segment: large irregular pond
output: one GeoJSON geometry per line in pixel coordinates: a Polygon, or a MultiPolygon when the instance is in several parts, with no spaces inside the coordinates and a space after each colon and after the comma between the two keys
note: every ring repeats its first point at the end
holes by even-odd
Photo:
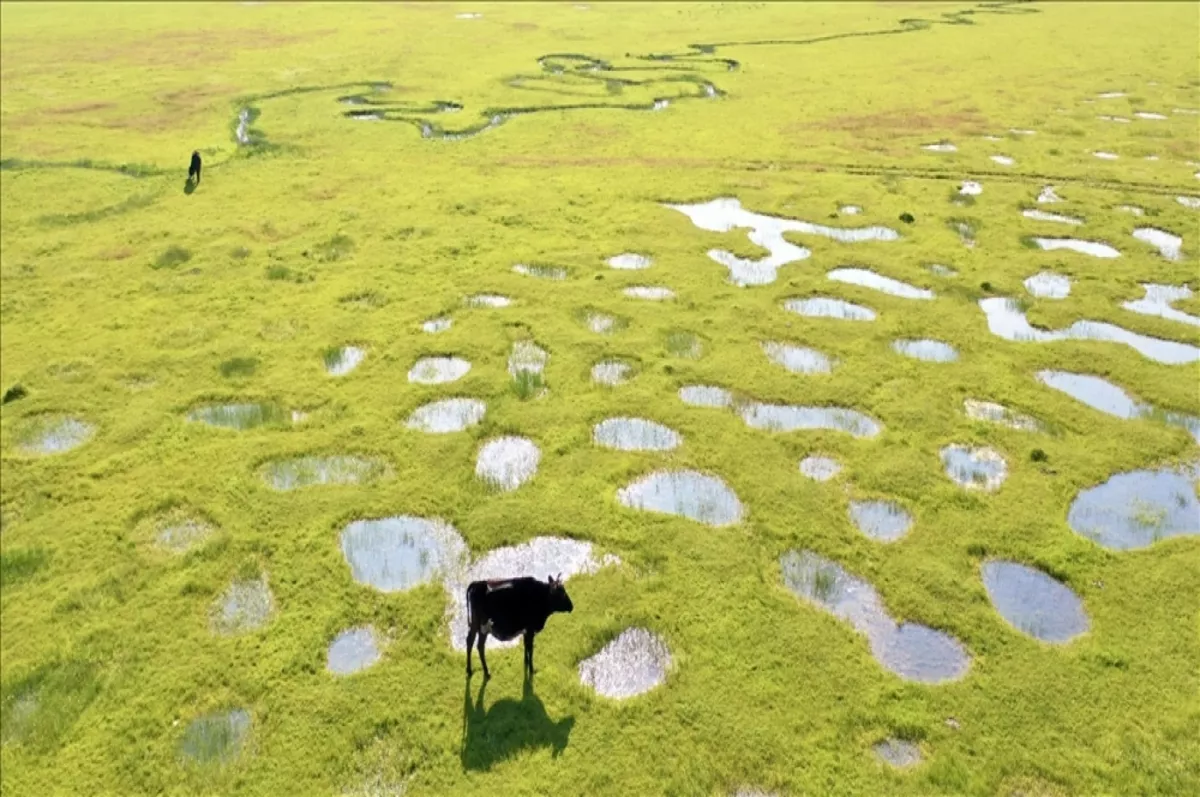
{"type": "Polygon", "coordinates": [[[385,592],[404,591],[422,584],[448,577],[466,567],[468,554],[465,542],[454,527],[440,520],[409,516],[396,516],[380,519],[353,521],[341,532],[341,550],[355,581],[385,592]]]}
{"type": "Polygon", "coordinates": [[[1154,316],[1195,326],[1200,326],[1200,317],[1179,310],[1171,306],[1174,302],[1190,299],[1194,292],[1186,285],[1175,286],[1151,283],[1141,283],[1146,295],[1143,298],[1124,302],[1122,308],[1140,314],[1154,316]]]}
{"type": "Polygon", "coordinates": [[[1200,502],[1197,498],[1196,481],[1200,476],[1200,465],[1187,468],[1168,468],[1140,470],[1115,475],[1103,483],[1080,492],[1070,504],[1066,521],[1074,531],[1109,549],[1124,550],[1143,548],[1168,537],[1200,535],[1200,502]]]}
{"type": "Polygon", "coordinates": [[[868,269],[848,267],[833,270],[827,273],[827,278],[836,281],[857,285],[868,288],[901,298],[913,300],[931,300],[935,298],[935,292],[881,275],[868,269]]]}
{"type": "Polygon", "coordinates": [[[1044,384],[1067,395],[1096,410],[1123,419],[1155,418],[1169,425],[1185,428],[1196,441],[1200,443],[1200,418],[1173,411],[1161,411],[1149,404],[1136,400],[1119,387],[1098,376],[1058,371],[1046,370],[1037,372],[1036,378],[1044,384]]]}
{"type": "Polygon", "coordinates": [[[623,505],[640,510],[681,516],[712,526],[725,526],[739,522],[743,516],[743,506],[733,491],[719,478],[691,470],[655,472],[634,481],[617,492],[617,500],[623,505]]]}
{"type": "Polygon", "coordinates": [[[1070,589],[1041,571],[1014,562],[994,560],[983,563],[981,569],[983,584],[994,607],[1008,623],[1021,632],[1040,640],[1052,643],[1065,643],[1086,631],[1090,624],[1081,601],[1070,589]]]}

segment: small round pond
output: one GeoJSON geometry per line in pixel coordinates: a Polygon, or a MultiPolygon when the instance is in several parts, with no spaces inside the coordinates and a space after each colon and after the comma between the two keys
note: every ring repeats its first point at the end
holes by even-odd
{"type": "Polygon", "coordinates": [[[984,586],[994,607],[1008,623],[1021,632],[1046,642],[1065,643],[1086,631],[1089,626],[1089,620],[1078,597],[1070,589],[1041,571],[1013,562],[994,560],[983,563],[981,570],[984,586]]]}
{"type": "Polygon", "coordinates": [[[487,405],[481,400],[465,398],[453,398],[438,401],[418,407],[409,417],[406,423],[407,428],[432,434],[443,434],[457,432],[477,424],[483,419],[487,405]]]}
{"type": "Polygon", "coordinates": [[[893,350],[907,357],[928,362],[955,362],[958,358],[958,354],[954,347],[946,343],[930,339],[915,339],[911,340],[897,340],[892,343],[893,350]]]}
{"type": "Polygon", "coordinates": [[[816,481],[824,482],[834,478],[842,469],[842,465],[835,459],[824,456],[813,455],[805,458],[799,464],[799,470],[805,476],[816,481]]]}
{"type": "Polygon", "coordinates": [[[645,419],[629,417],[609,418],[593,427],[593,442],[602,447],[626,451],[667,451],[678,447],[682,442],[682,435],[661,424],[645,419]]]}
{"type": "Polygon", "coordinates": [[[852,500],[849,504],[849,514],[851,520],[857,528],[869,537],[885,543],[895,542],[907,534],[913,523],[913,518],[903,507],[893,501],[879,500],[852,500]]]}
{"type": "Polygon", "coordinates": [[[943,448],[940,453],[946,474],[951,480],[965,488],[993,492],[998,489],[1007,477],[1007,464],[1002,456],[992,449],[987,447],[975,448],[959,445],[950,445],[943,448]]]}
{"type": "Polygon", "coordinates": [[[806,317],[831,318],[855,321],[873,321],[876,317],[875,310],[838,299],[823,297],[815,297],[804,299],[789,299],[784,304],[784,308],[788,311],[806,317]]]}
{"type": "Polygon", "coordinates": [[[631,377],[633,370],[631,366],[623,362],[610,360],[597,363],[591,369],[591,378],[594,383],[607,386],[616,386],[624,383],[631,377]]]}
{"type": "Polygon", "coordinates": [[[291,414],[281,406],[274,403],[236,403],[238,404],[207,405],[194,408],[187,415],[187,420],[217,427],[244,430],[259,427],[278,427],[288,425],[291,420],[291,414]]]}
{"type": "Polygon", "coordinates": [[[380,659],[379,640],[375,628],[369,625],[350,629],[340,632],[330,645],[327,652],[327,670],[334,675],[341,676],[349,675],[372,666],[380,659]]]}
{"type": "Polygon", "coordinates": [[[260,629],[265,626],[274,610],[274,599],[268,584],[267,577],[265,573],[257,579],[233,581],[223,594],[217,598],[210,611],[210,617],[213,630],[220,635],[235,635],[260,629]]]}
{"type": "Polygon", "coordinates": [[[536,473],[540,458],[540,449],[530,440],[522,437],[506,436],[487,441],[481,448],[478,454],[475,471],[476,476],[488,484],[502,491],[513,491],[532,478],[536,473]]]}
{"type": "Polygon", "coordinates": [[[286,491],[317,485],[344,485],[372,483],[387,475],[389,468],[384,460],[354,455],[329,455],[325,456],[308,456],[271,462],[264,466],[262,475],[267,484],[275,490],[286,491]]]}
{"type": "Polygon", "coordinates": [[[807,374],[831,372],[836,363],[834,359],[815,349],[772,341],[762,343],[763,350],[770,361],[794,373],[803,373],[807,374]]]}
{"type": "Polygon", "coordinates": [[[440,356],[423,358],[417,361],[407,374],[409,383],[426,384],[441,384],[456,381],[466,375],[472,367],[470,362],[461,358],[449,356],[440,356]]]}
{"type": "Polygon", "coordinates": [[[468,555],[466,545],[456,529],[441,520],[407,516],[396,516],[381,519],[353,521],[341,533],[341,550],[355,581],[386,593],[407,590],[419,585],[448,576],[465,568],[468,555]]]}
{"type": "Polygon", "coordinates": [[[74,418],[55,416],[37,416],[26,420],[18,436],[18,446],[24,453],[38,455],[50,455],[64,453],[80,446],[87,442],[94,436],[96,430],[94,425],[74,418]]]}
{"type": "Polygon", "coordinates": [[[617,500],[627,507],[647,511],[681,516],[715,527],[725,526],[739,522],[743,518],[744,509],[736,494],[719,478],[691,470],[676,471],[657,471],[634,481],[617,492],[617,500]]]}
{"type": "Polygon", "coordinates": [[[1200,468],[1141,470],[1117,474],[1101,484],[1080,492],[1071,503],[1066,520],[1074,531],[1109,549],[1124,550],[1143,548],[1163,539],[1177,536],[1200,535],[1200,502],[1197,498],[1195,483],[1200,476],[1200,468]]]}
{"type": "Polygon", "coordinates": [[[615,699],[625,699],[641,695],[662,684],[671,665],[671,657],[667,645],[659,636],[643,628],[634,627],[624,631],[594,655],[579,663],[579,675],[581,683],[590,687],[602,696],[615,699]]]}
{"type": "Polygon", "coordinates": [[[196,718],[188,724],[180,743],[180,752],[184,760],[190,763],[223,765],[231,762],[241,753],[249,738],[252,725],[251,715],[243,707],[227,711],[213,713],[196,718]]]}
{"type": "Polygon", "coordinates": [[[726,408],[733,405],[733,396],[729,390],[714,386],[694,385],[682,387],[679,391],[680,398],[683,402],[692,406],[715,408],[726,408]]]}

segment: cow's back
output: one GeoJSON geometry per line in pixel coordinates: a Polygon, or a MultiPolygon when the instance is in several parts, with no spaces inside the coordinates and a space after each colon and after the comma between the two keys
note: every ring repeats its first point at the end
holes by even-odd
{"type": "Polygon", "coordinates": [[[490,622],[490,633],[502,640],[508,640],[527,630],[540,631],[545,622],[547,585],[530,576],[502,581],[474,582],[468,587],[467,595],[471,605],[470,609],[475,621],[485,626],[490,622]]]}

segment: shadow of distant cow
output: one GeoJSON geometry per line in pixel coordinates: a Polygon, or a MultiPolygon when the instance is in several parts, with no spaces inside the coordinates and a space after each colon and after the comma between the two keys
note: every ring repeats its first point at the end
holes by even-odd
{"type": "Polygon", "coordinates": [[[488,770],[496,763],[509,758],[523,751],[544,747],[551,747],[555,758],[566,748],[575,720],[572,715],[556,722],[550,719],[542,702],[534,693],[531,679],[525,677],[521,699],[504,698],[497,701],[488,709],[484,709],[484,698],[487,685],[486,681],[481,685],[477,702],[472,704],[469,682],[465,685],[461,758],[464,770],[488,770]]]}

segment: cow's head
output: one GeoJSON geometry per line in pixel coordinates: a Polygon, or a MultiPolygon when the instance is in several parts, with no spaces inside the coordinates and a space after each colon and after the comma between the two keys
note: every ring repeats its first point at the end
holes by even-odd
{"type": "Polygon", "coordinates": [[[560,573],[557,577],[553,576],[548,576],[549,592],[549,607],[551,612],[561,612],[570,613],[573,609],[573,604],[566,590],[560,573]]]}

